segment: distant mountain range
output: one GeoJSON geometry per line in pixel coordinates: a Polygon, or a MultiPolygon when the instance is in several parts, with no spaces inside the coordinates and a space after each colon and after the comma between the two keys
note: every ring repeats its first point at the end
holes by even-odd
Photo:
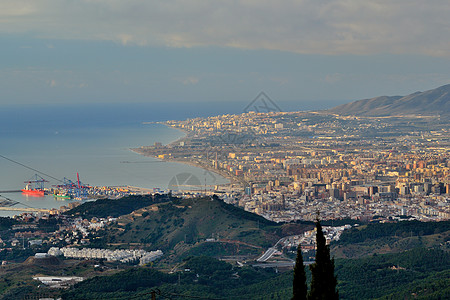
{"type": "Polygon", "coordinates": [[[418,92],[405,96],[383,96],[351,102],[328,110],[328,112],[344,115],[369,116],[409,115],[409,114],[432,115],[450,115],[450,84],[423,92],[418,92]]]}

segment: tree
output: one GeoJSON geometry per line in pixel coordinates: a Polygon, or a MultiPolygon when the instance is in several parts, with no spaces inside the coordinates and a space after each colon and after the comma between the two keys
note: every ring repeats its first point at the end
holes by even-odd
{"type": "Polygon", "coordinates": [[[306,275],[304,267],[302,253],[301,248],[301,244],[299,244],[297,250],[297,256],[295,265],[294,269],[293,288],[293,295],[292,300],[302,300],[307,299],[307,292],[306,275]]]}
{"type": "Polygon", "coordinates": [[[308,300],[325,299],[339,299],[338,291],[336,289],[337,283],[337,279],[334,273],[334,258],[330,260],[330,251],[329,246],[326,245],[326,242],[319,219],[317,219],[316,224],[317,233],[316,234],[316,258],[314,264],[310,265],[311,275],[312,275],[311,286],[308,296],[308,300]]]}

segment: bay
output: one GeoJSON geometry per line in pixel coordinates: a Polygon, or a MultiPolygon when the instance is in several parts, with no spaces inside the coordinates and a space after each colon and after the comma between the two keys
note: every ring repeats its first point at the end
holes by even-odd
{"type": "MultiPolygon", "coordinates": [[[[143,124],[143,122],[162,121],[157,112],[146,113],[138,108],[127,110],[125,106],[119,106],[106,108],[99,106],[85,108],[76,106],[70,107],[38,107],[25,108],[10,107],[0,112],[0,155],[25,165],[27,168],[4,158],[0,158],[0,191],[19,190],[24,187],[24,181],[29,180],[36,172],[30,168],[40,171],[39,175],[48,180],[47,187],[61,183],[55,179],[68,178],[75,182],[77,171],[83,183],[96,186],[124,186],[128,185],[149,188],[167,189],[170,181],[179,174],[186,173],[191,174],[207,185],[226,183],[226,179],[218,175],[213,176],[204,170],[184,164],[167,162],[133,153],[130,148],[148,145],[152,145],[156,142],[167,144],[184,136],[183,132],[158,124],[143,124]]],[[[4,197],[37,208],[58,208],[69,201],[56,200],[53,196],[37,197],[28,197],[20,193],[0,193],[4,197]]],[[[2,211],[0,216],[14,215],[18,213],[2,211]]]]}

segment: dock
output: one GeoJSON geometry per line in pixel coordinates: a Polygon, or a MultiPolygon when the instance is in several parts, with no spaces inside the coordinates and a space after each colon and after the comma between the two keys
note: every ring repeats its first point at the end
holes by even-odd
{"type": "Polygon", "coordinates": [[[0,211],[12,211],[29,212],[50,212],[50,209],[31,208],[26,208],[10,207],[0,206],[0,211]]]}
{"type": "Polygon", "coordinates": [[[130,190],[130,192],[143,194],[143,195],[147,194],[151,194],[154,193],[154,189],[144,188],[132,186],[126,186],[126,188],[130,190]]]}

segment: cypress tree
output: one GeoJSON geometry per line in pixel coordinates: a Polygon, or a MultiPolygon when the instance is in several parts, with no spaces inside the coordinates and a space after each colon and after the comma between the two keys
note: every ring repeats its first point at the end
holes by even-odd
{"type": "Polygon", "coordinates": [[[304,267],[302,253],[301,249],[301,245],[299,243],[297,250],[297,256],[295,265],[294,269],[293,288],[293,295],[292,300],[306,300],[307,298],[307,292],[306,275],[304,267]]]}
{"type": "Polygon", "coordinates": [[[329,246],[326,245],[326,242],[319,219],[317,219],[316,226],[317,231],[316,236],[316,258],[314,264],[310,265],[311,275],[312,275],[311,286],[308,296],[308,300],[331,299],[339,299],[338,291],[336,289],[337,283],[337,279],[334,273],[334,258],[330,260],[330,251],[329,246]]]}

